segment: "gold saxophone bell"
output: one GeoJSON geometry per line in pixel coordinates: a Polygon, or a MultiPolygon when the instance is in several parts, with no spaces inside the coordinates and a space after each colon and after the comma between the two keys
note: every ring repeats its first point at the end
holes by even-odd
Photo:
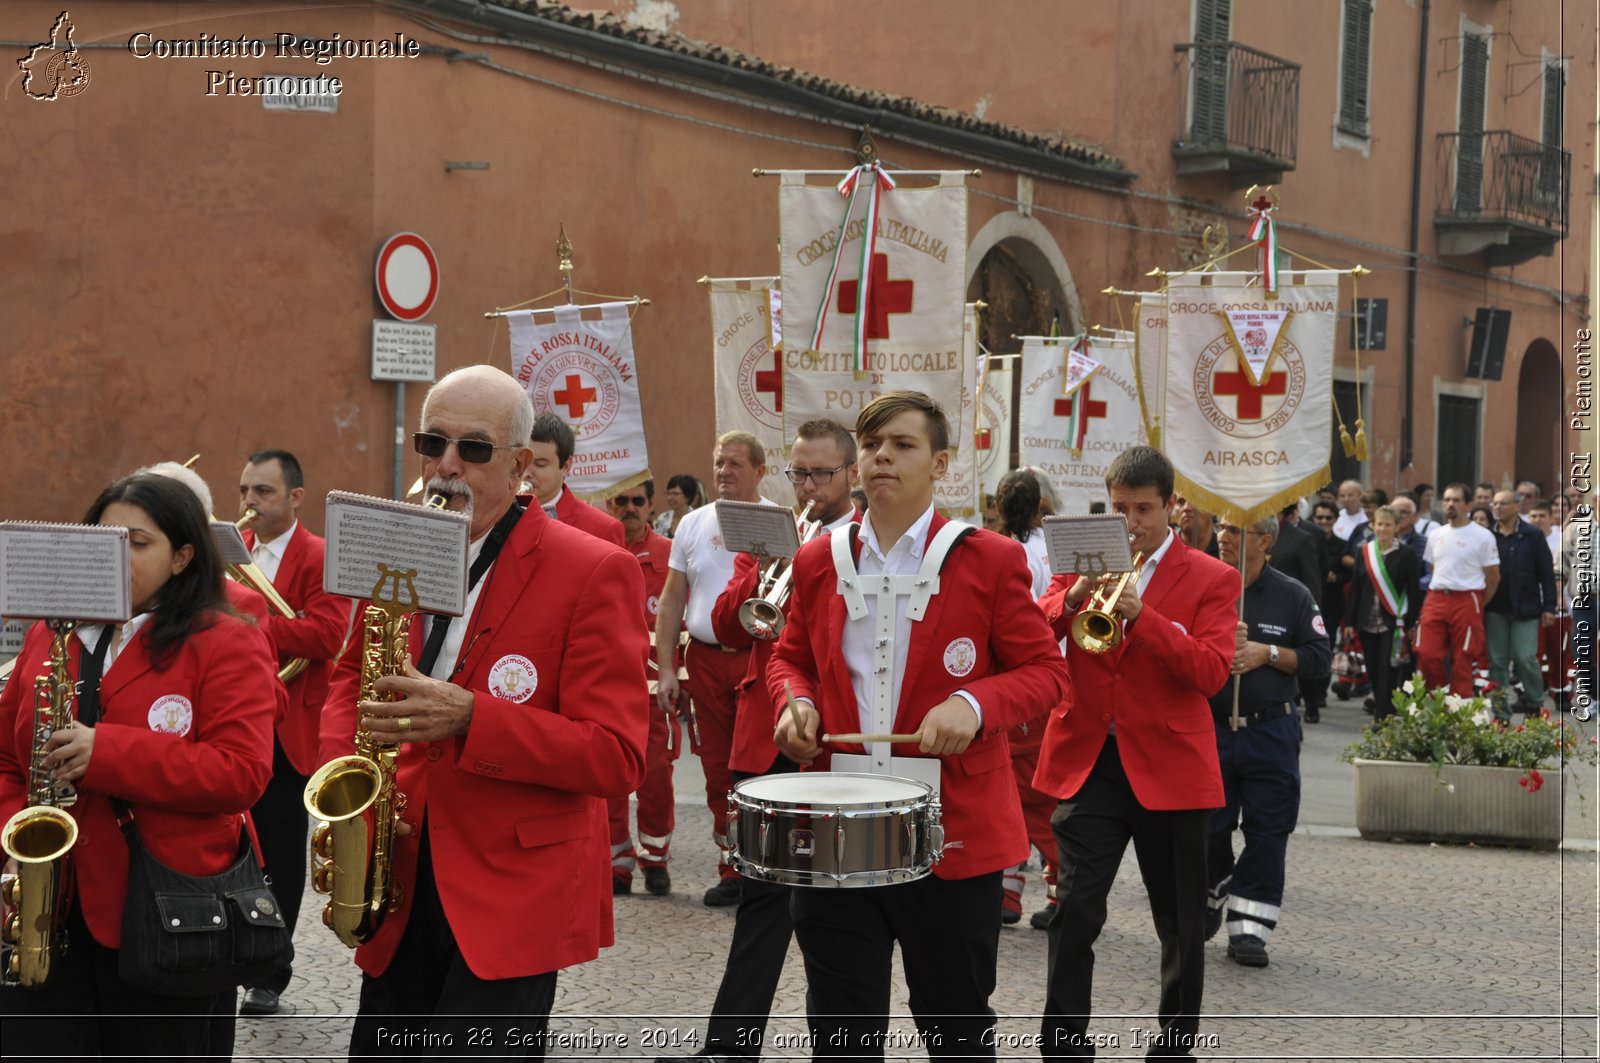
{"type": "MultiPolygon", "coordinates": [[[[754,638],[765,641],[776,640],[781,633],[785,620],[783,610],[792,587],[792,559],[778,558],[771,563],[758,581],[758,595],[742,603],[737,614],[742,628],[754,638]]],[[[821,532],[823,522],[807,520],[815,502],[809,501],[798,519],[801,531],[799,541],[802,546],[821,532]]]]}
{"type": "Polygon", "coordinates": [[[5,876],[0,888],[0,984],[38,989],[51,983],[68,944],[65,923],[74,888],[72,852],[80,829],[66,809],[76,802],[76,791],[70,784],[53,782],[44,764],[45,746],[52,733],[72,723],[75,686],[67,669],[68,639],[76,624],[51,620],[52,641],[48,671],[36,678],[29,805],[12,816],[0,831],[0,849],[17,864],[17,874],[5,876]]]}
{"type": "Polygon", "coordinates": [[[1070,628],[1070,636],[1075,644],[1085,651],[1099,655],[1107,652],[1119,644],[1123,637],[1122,619],[1110,611],[1130,580],[1134,578],[1142,566],[1143,556],[1142,552],[1134,556],[1132,570],[1123,574],[1116,582],[1100,589],[1087,600],[1073,618],[1070,628]]]}

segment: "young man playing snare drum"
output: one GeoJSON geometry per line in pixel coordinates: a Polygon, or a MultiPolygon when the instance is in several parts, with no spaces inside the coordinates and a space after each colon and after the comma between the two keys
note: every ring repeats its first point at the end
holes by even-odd
{"type": "Polygon", "coordinates": [[[910,883],[855,888],[797,887],[793,904],[795,929],[807,970],[809,1018],[815,1056],[881,1057],[887,1029],[893,945],[901,946],[912,1012],[930,1056],[996,1054],[986,1033],[996,1021],[987,1001],[995,985],[1003,871],[1030,852],[1012,776],[1006,729],[1068,700],[1071,686],[1060,650],[1030,592],[1030,576],[1022,545],[995,534],[951,524],[933,510],[933,491],[949,464],[949,422],[937,403],[919,392],[892,392],[865,406],[856,424],[860,476],[870,504],[862,523],[808,543],[796,556],[789,619],[766,677],[778,713],[775,739],[784,755],[815,768],[907,777],[938,787],[945,851],[929,876],[910,883]],[[826,735],[915,735],[914,742],[828,741],[826,735]],[[786,687],[795,695],[794,711],[786,709],[786,687]]]}

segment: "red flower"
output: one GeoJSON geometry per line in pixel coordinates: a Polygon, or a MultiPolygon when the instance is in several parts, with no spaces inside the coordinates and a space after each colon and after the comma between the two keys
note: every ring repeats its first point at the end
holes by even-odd
{"type": "Polygon", "coordinates": [[[1541,773],[1537,769],[1533,769],[1519,780],[1519,784],[1531,794],[1536,792],[1541,789],[1544,784],[1544,779],[1541,773]]]}

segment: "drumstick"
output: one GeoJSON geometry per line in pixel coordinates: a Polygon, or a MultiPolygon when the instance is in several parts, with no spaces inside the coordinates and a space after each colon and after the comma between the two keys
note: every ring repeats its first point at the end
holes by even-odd
{"type": "Polygon", "coordinates": [[[786,680],[785,685],[786,704],[795,732],[795,736],[798,740],[804,733],[802,721],[799,715],[795,700],[790,683],[786,680]]]}
{"type": "Polygon", "coordinates": [[[919,732],[912,734],[871,734],[855,733],[825,734],[821,736],[821,741],[827,743],[858,743],[865,744],[878,742],[895,743],[907,743],[920,742],[923,734],[919,732]]]}

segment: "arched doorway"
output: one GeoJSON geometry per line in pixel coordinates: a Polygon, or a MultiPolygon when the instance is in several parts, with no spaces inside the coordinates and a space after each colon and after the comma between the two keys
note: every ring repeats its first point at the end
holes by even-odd
{"type": "Polygon", "coordinates": [[[1565,399],[1559,354],[1553,344],[1543,338],[1532,341],[1523,356],[1517,382],[1517,418],[1514,475],[1517,479],[1529,479],[1538,482],[1546,493],[1553,491],[1561,480],[1561,417],[1551,417],[1551,411],[1563,408],[1565,399]]]}

